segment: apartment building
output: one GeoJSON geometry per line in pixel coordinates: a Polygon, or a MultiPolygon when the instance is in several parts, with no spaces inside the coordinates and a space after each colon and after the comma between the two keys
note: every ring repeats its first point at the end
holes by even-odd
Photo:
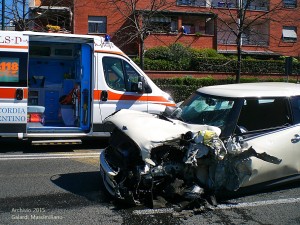
{"type": "Polygon", "coordinates": [[[57,19],[57,25],[64,26],[73,33],[82,34],[104,35],[109,34],[113,40],[127,53],[131,55],[139,54],[140,39],[142,36],[145,50],[157,46],[164,46],[174,43],[180,43],[195,48],[213,48],[224,54],[235,54],[237,47],[237,36],[240,37],[242,53],[259,56],[276,57],[282,55],[300,57],[300,42],[298,36],[300,25],[300,0],[200,0],[158,0],[154,1],[146,0],[136,1],[135,5],[124,4],[132,1],[124,0],[117,1],[101,0],[89,0],[81,1],[77,0],[69,1],[54,0],[50,1],[35,0],[31,8],[34,12],[42,9],[39,5],[45,6],[51,2],[54,9],[59,10],[67,15],[68,19],[57,19]]]}

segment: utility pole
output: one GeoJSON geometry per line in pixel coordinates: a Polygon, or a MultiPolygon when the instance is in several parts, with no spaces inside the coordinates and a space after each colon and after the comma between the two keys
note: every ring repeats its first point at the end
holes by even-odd
{"type": "Polygon", "coordinates": [[[237,20],[237,42],[236,40],[237,48],[237,58],[238,56],[237,62],[236,79],[235,83],[240,83],[241,72],[242,54],[242,41],[243,27],[244,17],[243,19],[244,13],[244,9],[243,0],[238,0],[237,3],[238,3],[237,20]]]}
{"type": "Polygon", "coordinates": [[[25,8],[26,0],[23,0],[23,4],[22,5],[23,9],[22,13],[23,11],[23,17],[22,15],[23,18],[21,19],[25,20],[25,8]]]}
{"type": "Polygon", "coordinates": [[[22,16],[22,30],[26,30],[25,21],[25,8],[26,0],[23,0],[22,7],[23,7],[22,16]]]}
{"type": "Polygon", "coordinates": [[[5,30],[5,0],[2,0],[2,30],[5,30]]]}

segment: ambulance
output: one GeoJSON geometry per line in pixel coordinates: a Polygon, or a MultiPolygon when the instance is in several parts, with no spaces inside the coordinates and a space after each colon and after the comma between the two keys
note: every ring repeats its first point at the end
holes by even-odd
{"type": "Polygon", "coordinates": [[[56,141],[69,143],[71,141],[79,142],[86,137],[105,137],[110,135],[111,127],[102,123],[106,117],[121,109],[130,109],[152,113],[159,113],[164,111],[165,107],[175,105],[170,95],[158,88],[151,80],[133,61],[111,42],[109,36],[101,37],[97,36],[23,31],[0,31],[0,137],[14,137],[20,139],[32,140],[33,144],[44,143],[56,141]]]}

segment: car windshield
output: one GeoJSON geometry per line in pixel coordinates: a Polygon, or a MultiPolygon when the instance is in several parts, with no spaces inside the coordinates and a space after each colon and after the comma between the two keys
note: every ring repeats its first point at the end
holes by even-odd
{"type": "Polygon", "coordinates": [[[215,126],[219,127],[223,129],[225,124],[228,122],[230,115],[233,110],[234,103],[234,99],[225,98],[206,95],[199,93],[195,93],[180,105],[180,112],[176,116],[177,118],[182,120],[185,122],[195,124],[203,124],[215,126]]]}

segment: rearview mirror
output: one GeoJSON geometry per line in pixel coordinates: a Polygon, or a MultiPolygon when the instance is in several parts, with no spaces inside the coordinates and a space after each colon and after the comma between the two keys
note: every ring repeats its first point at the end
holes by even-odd
{"type": "Polygon", "coordinates": [[[141,77],[139,77],[138,87],[139,91],[139,92],[144,93],[152,93],[152,90],[147,81],[142,75],[141,77]]]}

